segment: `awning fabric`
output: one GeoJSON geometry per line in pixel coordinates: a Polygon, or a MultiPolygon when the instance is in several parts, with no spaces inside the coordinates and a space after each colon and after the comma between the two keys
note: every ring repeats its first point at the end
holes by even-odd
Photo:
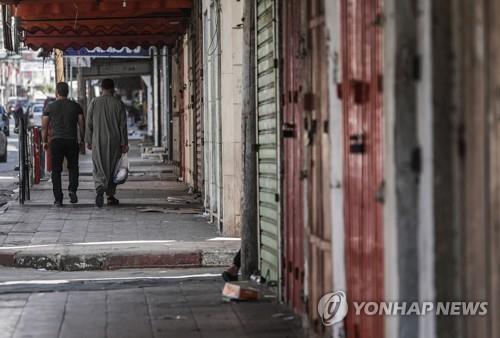
{"type": "Polygon", "coordinates": [[[191,9],[195,0],[0,0],[5,6],[6,11],[16,19],[4,18],[4,27],[11,31],[13,20],[19,33],[18,37],[25,45],[34,49],[42,48],[48,50],[54,48],[63,49],[72,48],[77,49],[85,47],[89,48],[128,47],[133,48],[138,47],[161,46],[174,44],[178,37],[185,32],[191,9]]]}

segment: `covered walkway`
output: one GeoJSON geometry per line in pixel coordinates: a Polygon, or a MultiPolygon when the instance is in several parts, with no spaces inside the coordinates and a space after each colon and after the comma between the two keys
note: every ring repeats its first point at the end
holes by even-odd
{"type": "MultiPolygon", "coordinates": [[[[188,267],[229,265],[240,244],[238,238],[223,238],[204,213],[199,196],[190,192],[186,184],[178,180],[171,167],[160,160],[142,158],[140,141],[132,141],[130,150],[131,178],[118,189],[119,206],[99,209],[95,207],[95,194],[91,170],[91,158],[88,154],[80,160],[81,172],[78,204],[71,205],[66,197],[64,208],[52,208],[52,186],[49,180],[33,187],[31,199],[23,207],[13,201],[4,207],[0,223],[0,254],[5,265],[67,270],[112,269],[127,267],[188,267]]],[[[67,177],[63,177],[63,186],[67,186],[67,177]]]]}

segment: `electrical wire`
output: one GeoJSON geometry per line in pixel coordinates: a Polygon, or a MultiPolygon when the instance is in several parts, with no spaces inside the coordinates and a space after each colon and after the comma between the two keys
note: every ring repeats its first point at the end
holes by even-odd
{"type": "Polygon", "coordinates": [[[220,2],[219,0],[215,0],[216,12],[215,10],[216,16],[216,25],[215,30],[211,38],[210,44],[209,45],[207,49],[207,54],[208,56],[212,56],[217,50],[219,46],[219,40],[218,36],[220,32],[220,27],[221,7],[220,2]],[[216,46],[212,49],[216,36],[217,38],[217,42],[216,46]]]}

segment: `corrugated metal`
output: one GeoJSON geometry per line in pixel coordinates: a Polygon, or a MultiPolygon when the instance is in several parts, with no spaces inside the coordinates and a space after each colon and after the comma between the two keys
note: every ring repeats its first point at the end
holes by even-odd
{"type": "Polygon", "coordinates": [[[282,92],[281,96],[283,115],[282,127],[283,161],[283,211],[284,263],[283,269],[284,281],[284,292],[285,300],[300,314],[303,310],[304,305],[303,298],[304,266],[304,209],[303,186],[301,176],[303,165],[303,128],[302,115],[303,75],[302,71],[304,63],[301,51],[303,46],[301,38],[301,12],[305,6],[304,0],[282,0],[280,8],[282,17],[281,26],[282,42],[283,67],[281,73],[282,92]]]}
{"type": "Polygon", "coordinates": [[[304,98],[304,104],[306,120],[305,128],[307,133],[305,159],[307,167],[306,195],[307,201],[306,231],[307,247],[308,283],[309,317],[317,331],[321,331],[325,329],[318,316],[317,305],[320,298],[326,293],[332,291],[332,255],[331,251],[332,239],[331,233],[330,200],[330,159],[328,96],[328,71],[325,30],[326,32],[325,19],[324,0],[309,0],[307,13],[308,23],[308,57],[309,63],[307,85],[308,90],[304,98]]]}
{"type": "MultiPolygon", "coordinates": [[[[346,256],[347,288],[347,296],[350,301],[379,301],[383,299],[383,244],[382,207],[377,201],[377,196],[383,180],[382,133],[381,40],[381,29],[376,23],[380,21],[381,9],[381,0],[362,1],[358,0],[341,0],[342,20],[342,52],[343,82],[340,89],[344,113],[345,161],[344,171],[346,256]]],[[[346,322],[347,337],[384,337],[383,318],[379,316],[356,316],[349,312],[346,322]]]]}
{"type": "Polygon", "coordinates": [[[279,113],[279,92],[277,42],[277,8],[275,0],[258,0],[256,8],[256,91],[258,162],[258,218],[260,233],[260,257],[261,273],[271,282],[276,282],[279,287],[281,264],[280,240],[281,236],[280,221],[280,188],[279,175],[280,171],[279,156],[280,151],[279,146],[280,142],[279,133],[280,120],[279,113]]]}
{"type": "Polygon", "coordinates": [[[203,157],[204,151],[204,139],[203,130],[204,126],[203,121],[203,83],[202,36],[203,32],[202,29],[201,0],[195,3],[193,8],[192,23],[193,24],[192,31],[193,32],[192,41],[194,76],[194,95],[193,102],[195,114],[195,128],[194,132],[196,136],[195,141],[194,186],[195,190],[203,194],[204,188],[204,161],[203,157]]]}
{"type": "Polygon", "coordinates": [[[172,86],[171,92],[172,102],[172,160],[176,167],[176,172],[180,177],[181,148],[181,144],[180,125],[179,116],[181,108],[180,102],[181,104],[180,92],[181,88],[180,75],[180,66],[179,61],[178,48],[174,48],[172,52],[171,64],[172,70],[171,76],[172,82],[171,86],[172,86]]]}
{"type": "Polygon", "coordinates": [[[184,74],[184,46],[181,39],[178,45],[178,76],[177,80],[179,84],[177,99],[178,97],[179,119],[179,147],[180,161],[179,165],[180,171],[180,177],[185,178],[186,176],[186,132],[185,113],[184,93],[185,89],[184,74]]]}

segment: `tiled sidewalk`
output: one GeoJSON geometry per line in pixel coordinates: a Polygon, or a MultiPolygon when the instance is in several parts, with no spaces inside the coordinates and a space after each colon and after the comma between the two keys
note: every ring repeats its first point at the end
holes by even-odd
{"type": "MultiPolygon", "coordinates": [[[[218,241],[219,234],[215,225],[208,222],[199,198],[188,192],[187,186],[174,176],[172,167],[152,160],[146,160],[135,157],[131,157],[131,175],[129,180],[118,188],[116,197],[120,199],[120,206],[99,208],[94,205],[95,193],[90,171],[91,163],[88,155],[80,161],[81,171],[80,185],[78,193],[79,203],[71,206],[66,198],[64,208],[53,207],[52,187],[50,182],[45,182],[34,187],[31,194],[31,200],[22,206],[14,202],[9,203],[5,212],[0,211],[0,264],[7,266],[17,266],[46,267],[39,264],[40,258],[51,261],[62,252],[73,262],[75,258],[86,267],[91,256],[95,264],[93,270],[109,263],[100,259],[103,255],[109,258],[111,254],[120,257],[120,261],[127,266],[141,267],[137,261],[130,263],[130,255],[147,253],[148,257],[141,256],[140,260],[149,262],[149,266],[171,266],[177,254],[181,253],[184,258],[189,257],[191,264],[206,259],[223,265],[239,246],[238,241],[232,241],[230,246],[224,241],[218,241]],[[162,252],[162,246],[152,244],[159,241],[169,242],[167,253],[162,252]],[[27,262],[25,255],[36,257],[37,263],[27,262]],[[211,256],[220,252],[222,259],[211,256]],[[45,246],[38,252],[33,251],[39,246],[45,246]],[[96,246],[86,246],[82,248],[82,244],[91,244],[96,246]]],[[[55,266],[65,267],[59,260],[55,266]]],[[[138,154],[136,146],[132,152],[138,154]]],[[[66,176],[62,180],[65,187],[66,176]]],[[[116,263],[116,257],[111,260],[116,263]]]]}
{"type": "Polygon", "coordinates": [[[281,306],[268,302],[236,303],[227,303],[222,301],[221,292],[223,284],[220,277],[162,282],[157,285],[147,285],[118,289],[108,289],[102,285],[93,290],[76,290],[67,291],[35,293],[0,294],[0,337],[75,338],[114,338],[136,338],[183,337],[188,338],[215,337],[219,338],[258,337],[280,338],[291,337],[305,337],[300,328],[300,319],[294,316],[281,306]]]}

